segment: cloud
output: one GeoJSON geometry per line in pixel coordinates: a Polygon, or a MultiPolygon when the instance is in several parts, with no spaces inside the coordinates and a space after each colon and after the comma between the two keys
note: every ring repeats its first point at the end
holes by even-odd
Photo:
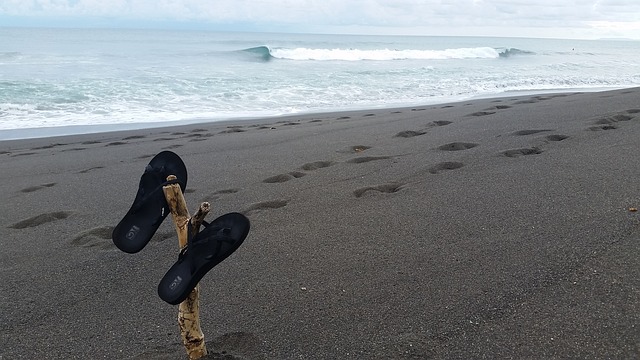
{"type": "Polygon", "coordinates": [[[301,30],[360,28],[412,29],[448,29],[455,32],[457,28],[526,28],[581,29],[620,31],[635,29],[640,21],[640,1],[632,0],[457,0],[228,0],[0,0],[0,15],[6,16],[83,18],[104,17],[127,20],[200,22],[212,24],[249,23],[259,26],[275,26],[295,28],[301,30]]]}

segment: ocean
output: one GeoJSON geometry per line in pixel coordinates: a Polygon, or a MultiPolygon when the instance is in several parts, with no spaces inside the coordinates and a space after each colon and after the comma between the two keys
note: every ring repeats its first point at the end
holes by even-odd
{"type": "Polygon", "coordinates": [[[599,40],[595,41],[515,38],[328,35],[151,30],[0,28],[0,139],[47,133],[61,134],[157,126],[165,124],[190,123],[345,110],[422,105],[501,95],[514,92],[583,91],[640,86],[640,41],[599,40]]]}

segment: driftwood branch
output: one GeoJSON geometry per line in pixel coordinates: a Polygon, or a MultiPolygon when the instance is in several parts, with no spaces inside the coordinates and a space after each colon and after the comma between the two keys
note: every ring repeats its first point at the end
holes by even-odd
{"type": "Polygon", "coordinates": [[[198,209],[191,219],[192,232],[194,235],[198,233],[200,227],[204,220],[204,219],[209,212],[210,210],[210,204],[207,202],[203,202],[198,209]]]}
{"type": "MultiPolygon", "coordinates": [[[[164,186],[163,189],[175,226],[178,237],[180,248],[183,248],[187,243],[188,232],[187,225],[189,222],[190,216],[187,208],[186,203],[179,184],[175,183],[164,186]]],[[[174,175],[170,175],[167,179],[169,181],[177,179],[174,175]]]]}
{"type": "MultiPolygon", "coordinates": [[[[203,333],[200,326],[199,317],[199,285],[189,294],[188,298],[179,304],[178,318],[178,322],[184,346],[190,359],[194,360],[199,359],[207,355],[207,351],[203,333]]],[[[193,218],[190,217],[183,194],[180,188],[179,184],[170,184],[163,187],[164,193],[169,206],[178,236],[180,250],[188,244],[188,226],[191,226],[191,233],[195,236],[210,209],[209,203],[202,203],[193,218]]],[[[170,175],[167,179],[168,181],[177,179],[174,175],[170,175]]]]}

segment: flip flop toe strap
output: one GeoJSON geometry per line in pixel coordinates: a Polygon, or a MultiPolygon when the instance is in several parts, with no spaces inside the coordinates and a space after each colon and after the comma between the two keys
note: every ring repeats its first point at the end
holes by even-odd
{"type": "MultiPolygon", "coordinates": [[[[150,199],[155,198],[157,193],[162,190],[164,186],[172,184],[179,184],[178,178],[173,180],[161,182],[158,186],[146,194],[143,194],[142,196],[135,204],[131,209],[132,212],[136,212],[146,204],[150,199]]],[[[147,176],[147,175],[151,176],[156,175],[154,176],[159,176],[159,174],[145,172],[142,176],[147,176]]]]}
{"type": "MultiPolygon", "coordinates": [[[[207,261],[212,259],[219,254],[221,250],[224,243],[232,244],[235,240],[228,236],[230,229],[223,229],[221,235],[219,231],[219,233],[211,237],[211,239],[215,239],[215,250],[204,257],[207,261]]],[[[210,247],[207,248],[210,249],[210,247]]]]}
{"type": "Polygon", "coordinates": [[[181,251],[179,255],[179,261],[183,261],[185,257],[190,257],[191,271],[193,273],[206,262],[209,262],[220,256],[224,244],[233,244],[235,240],[228,235],[232,232],[230,228],[221,228],[213,234],[203,239],[196,240],[191,231],[191,226],[189,223],[188,236],[188,244],[181,251]]]}

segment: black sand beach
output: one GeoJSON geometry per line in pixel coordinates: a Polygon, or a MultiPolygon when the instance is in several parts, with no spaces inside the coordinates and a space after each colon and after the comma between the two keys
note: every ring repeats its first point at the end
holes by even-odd
{"type": "Polygon", "coordinates": [[[145,249],[134,255],[117,251],[109,236],[134,199],[141,173],[152,156],[165,149],[180,154],[189,171],[186,199],[192,214],[202,200],[212,203],[210,219],[236,210],[250,217],[252,230],[242,247],[201,281],[201,319],[211,359],[390,359],[565,358],[632,359],[640,356],[640,213],[633,209],[640,207],[640,88],[602,92],[528,95],[419,107],[297,116],[284,118],[1,142],[0,229],[0,359],[185,359],[177,326],[177,309],[157,297],[156,285],[176,258],[178,249],[172,221],[168,218],[145,249]]]}

